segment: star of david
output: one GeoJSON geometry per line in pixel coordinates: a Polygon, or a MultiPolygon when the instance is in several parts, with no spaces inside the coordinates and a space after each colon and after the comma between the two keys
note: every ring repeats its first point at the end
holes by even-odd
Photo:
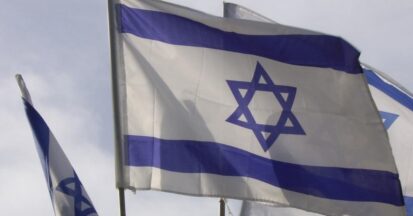
{"type": "Polygon", "coordinates": [[[75,216],[80,216],[97,215],[97,213],[95,209],[89,199],[82,194],[82,189],[83,187],[75,172],[74,177],[70,177],[62,180],[58,185],[56,189],[57,190],[65,194],[74,198],[74,208],[75,216]],[[86,204],[87,208],[82,209],[82,204],[86,204]],[[70,188],[69,186],[70,184],[74,184],[74,189],[70,188]]]}
{"type": "Polygon", "coordinates": [[[305,133],[292,111],[292,107],[295,97],[297,89],[294,87],[274,84],[270,77],[258,61],[251,82],[227,80],[227,82],[238,104],[238,106],[234,112],[228,117],[226,121],[239,126],[252,130],[258,141],[264,150],[267,151],[273,144],[281,134],[288,134],[305,135],[305,133]],[[248,106],[257,91],[269,92],[272,93],[281,106],[282,110],[278,122],[273,125],[257,123],[251,111],[248,106]],[[246,121],[240,120],[241,115],[245,117],[246,121]],[[246,90],[246,93],[243,95],[240,90],[246,90]],[[266,138],[263,133],[268,134],[266,138]],[[260,82],[262,79],[265,83],[260,82]]]}
{"type": "Polygon", "coordinates": [[[399,116],[399,115],[393,113],[381,111],[379,112],[382,118],[385,129],[388,130],[390,127],[396,120],[399,116]]]}

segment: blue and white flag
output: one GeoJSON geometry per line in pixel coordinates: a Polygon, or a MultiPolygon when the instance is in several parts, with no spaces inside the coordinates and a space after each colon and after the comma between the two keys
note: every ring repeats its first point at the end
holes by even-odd
{"type": "Polygon", "coordinates": [[[242,20],[220,18],[159,1],[139,0],[121,0],[117,8],[118,33],[118,92],[123,140],[120,162],[125,166],[118,173],[118,186],[133,189],[152,189],[199,196],[213,196],[278,203],[330,215],[404,215],[403,200],[397,171],[383,124],[369,93],[358,59],[359,52],[341,38],[286,26],[242,20]]]}
{"type": "Polygon", "coordinates": [[[16,74],[16,78],[22,93],[23,101],[28,119],[33,132],[37,150],[43,169],[45,175],[46,181],[51,198],[54,210],[56,216],[91,216],[98,215],[91,201],[77,175],[56,139],[43,119],[33,106],[30,95],[21,76],[16,74]]]}
{"type": "Polygon", "coordinates": [[[379,110],[385,127],[387,131],[394,156],[400,177],[405,204],[408,216],[413,216],[413,142],[413,95],[403,87],[384,73],[365,65],[363,65],[364,72],[373,98],[379,110]]]}
{"type": "MultiPolygon", "coordinates": [[[[388,133],[393,152],[400,176],[404,197],[405,204],[408,216],[413,216],[413,181],[411,177],[413,160],[411,156],[413,147],[410,143],[413,138],[413,134],[408,132],[413,129],[413,97],[411,93],[395,81],[383,73],[368,66],[363,65],[364,72],[375,103],[376,103],[383,121],[384,126],[388,133]],[[393,126],[394,122],[396,126],[393,126]]],[[[269,205],[263,205],[259,203],[244,202],[241,215],[246,216],[252,215],[256,216],[275,215],[314,215],[297,209],[278,207],[272,207],[269,205]]],[[[224,3],[224,16],[230,18],[253,20],[264,22],[275,23],[275,21],[269,19],[253,11],[239,5],[228,3],[224,3]]]]}

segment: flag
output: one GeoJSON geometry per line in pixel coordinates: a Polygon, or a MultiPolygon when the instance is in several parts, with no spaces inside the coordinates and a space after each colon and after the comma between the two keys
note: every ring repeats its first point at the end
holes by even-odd
{"type": "Polygon", "coordinates": [[[31,127],[36,144],[37,151],[40,159],[45,176],[47,185],[54,210],[56,216],[89,216],[98,215],[91,201],[77,175],[56,139],[43,119],[33,106],[30,95],[28,91],[21,75],[16,75],[17,82],[21,90],[26,113],[31,127]]]}
{"type": "Polygon", "coordinates": [[[403,204],[397,172],[384,128],[376,108],[372,101],[358,60],[359,52],[348,43],[340,38],[306,30],[280,25],[215,17],[186,8],[158,1],[134,0],[121,0],[117,7],[118,81],[117,79],[119,105],[122,136],[121,157],[118,162],[124,166],[118,173],[118,186],[135,190],[151,189],[200,196],[222,197],[278,203],[330,215],[403,215],[403,204]]]}
{"type": "Polygon", "coordinates": [[[285,216],[321,216],[320,214],[316,213],[309,212],[301,209],[293,208],[286,206],[270,204],[270,203],[257,202],[249,201],[243,201],[241,209],[240,216],[278,216],[276,215],[285,216]]]}
{"type": "MultiPolygon", "coordinates": [[[[388,133],[393,152],[400,176],[403,191],[406,210],[408,216],[413,216],[413,182],[410,176],[412,175],[411,166],[412,163],[411,154],[412,147],[408,141],[413,140],[413,135],[409,133],[409,129],[413,129],[413,97],[411,93],[391,78],[383,73],[364,64],[363,68],[373,99],[377,106],[383,121],[384,126],[388,133]],[[394,123],[398,126],[391,128],[394,123]]],[[[283,216],[286,211],[289,211],[289,215],[312,215],[311,213],[305,212],[295,209],[291,209],[275,207],[268,205],[262,205],[258,203],[244,202],[241,215],[255,215],[255,216],[275,214],[280,214],[282,209],[283,216]]],[[[253,20],[264,22],[275,23],[275,22],[253,11],[239,5],[228,3],[224,3],[224,16],[230,18],[253,20]]]]}
{"type": "Polygon", "coordinates": [[[413,216],[413,165],[412,167],[413,161],[413,146],[411,142],[413,139],[413,135],[411,132],[413,129],[413,95],[406,89],[384,73],[378,70],[364,64],[363,67],[371,93],[379,111],[388,134],[390,142],[400,177],[401,184],[404,197],[405,205],[408,216],[413,216]]]}

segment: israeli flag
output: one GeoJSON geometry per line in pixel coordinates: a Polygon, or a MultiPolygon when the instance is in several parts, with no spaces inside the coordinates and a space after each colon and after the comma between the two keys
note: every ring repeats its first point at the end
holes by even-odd
{"type": "Polygon", "coordinates": [[[37,151],[42,165],[54,210],[56,216],[91,216],[98,215],[91,201],[77,175],[56,139],[43,119],[33,106],[30,95],[21,76],[16,74],[16,78],[22,93],[23,101],[28,119],[33,132],[34,138],[36,142],[37,151]]]}
{"type": "MultiPolygon", "coordinates": [[[[413,181],[411,178],[412,172],[411,165],[413,162],[411,158],[412,150],[412,145],[408,142],[413,139],[413,135],[407,131],[413,129],[413,96],[410,92],[384,73],[370,67],[364,64],[363,67],[364,72],[375,102],[378,108],[383,121],[384,126],[387,130],[399,173],[403,191],[406,210],[408,216],[413,216],[413,181]]],[[[297,209],[278,207],[274,207],[270,205],[265,205],[258,203],[244,202],[241,215],[246,216],[252,215],[257,216],[262,216],[275,214],[288,215],[314,215],[297,209]]],[[[224,3],[224,16],[231,18],[252,20],[264,22],[275,23],[275,22],[253,11],[239,5],[228,3],[224,3]]]]}
{"type": "Polygon", "coordinates": [[[224,19],[160,1],[138,0],[121,0],[117,7],[118,78],[119,105],[123,141],[121,148],[123,155],[118,162],[123,164],[123,169],[118,170],[118,186],[131,189],[152,189],[198,196],[212,196],[278,203],[328,215],[404,215],[403,200],[396,167],[386,133],[377,110],[371,99],[358,58],[359,52],[341,38],[281,25],[233,19],[224,19]]]}
{"type": "Polygon", "coordinates": [[[413,216],[413,156],[413,146],[411,142],[413,139],[413,135],[411,132],[413,129],[413,96],[410,92],[384,73],[367,65],[363,65],[364,73],[366,77],[374,100],[379,110],[385,127],[387,131],[394,156],[399,173],[407,212],[407,216],[413,216]]]}

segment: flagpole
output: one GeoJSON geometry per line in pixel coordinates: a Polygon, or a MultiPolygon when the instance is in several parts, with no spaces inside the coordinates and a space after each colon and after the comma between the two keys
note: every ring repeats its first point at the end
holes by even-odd
{"type": "Polygon", "coordinates": [[[119,187],[118,189],[119,195],[119,199],[120,211],[120,215],[122,216],[126,216],[125,205],[125,201],[124,188],[119,187]]]}
{"type": "Polygon", "coordinates": [[[114,125],[115,147],[115,159],[116,185],[118,189],[119,198],[120,216],[126,216],[125,205],[125,198],[122,177],[123,179],[123,168],[122,161],[123,161],[121,145],[122,143],[121,122],[120,113],[120,106],[118,79],[118,75],[117,68],[118,70],[117,51],[117,35],[116,28],[117,24],[116,13],[116,5],[119,0],[108,0],[108,12],[110,49],[111,64],[112,84],[113,109],[114,117],[114,125]]]}
{"type": "Polygon", "coordinates": [[[220,202],[219,200],[220,204],[220,216],[225,216],[225,202],[223,198],[220,198],[220,202]]]}

